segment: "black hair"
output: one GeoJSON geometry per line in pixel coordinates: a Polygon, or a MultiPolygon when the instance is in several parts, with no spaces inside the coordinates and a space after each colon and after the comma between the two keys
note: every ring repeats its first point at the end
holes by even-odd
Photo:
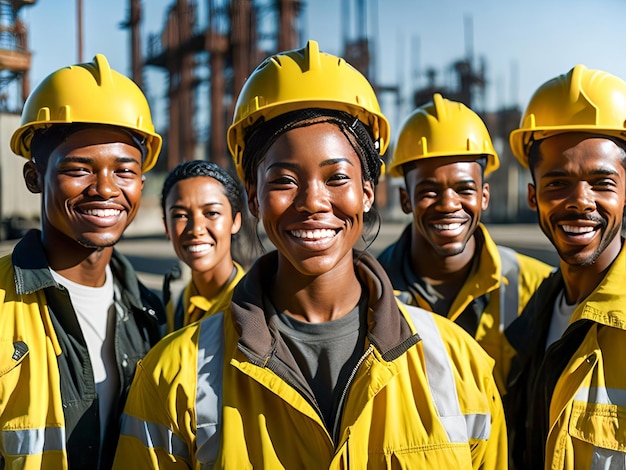
{"type": "Polygon", "coordinates": [[[203,176],[210,177],[216,180],[223,186],[225,194],[230,204],[233,218],[239,213],[243,212],[244,206],[244,192],[241,183],[230,172],[213,162],[198,160],[193,160],[180,163],[169,173],[164,182],[161,197],[161,205],[164,218],[166,214],[166,199],[174,185],[180,181],[191,178],[203,176]]]}

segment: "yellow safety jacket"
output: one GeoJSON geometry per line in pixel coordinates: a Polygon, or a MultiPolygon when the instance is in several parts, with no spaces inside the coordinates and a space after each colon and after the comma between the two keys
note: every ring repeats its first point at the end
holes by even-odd
{"type": "MultiPolygon", "coordinates": [[[[167,333],[170,333],[193,322],[201,320],[216,313],[224,311],[229,306],[234,288],[244,275],[245,271],[242,266],[233,261],[234,267],[233,274],[229,280],[214,298],[208,299],[200,294],[192,281],[189,281],[179,297],[175,307],[173,298],[169,301],[166,307],[167,319],[167,333]]],[[[168,294],[167,298],[172,298],[168,294]]]]}
{"type": "Polygon", "coordinates": [[[398,304],[383,269],[370,255],[355,253],[355,270],[369,294],[368,333],[363,355],[353,371],[334,428],[325,427],[311,391],[274,324],[266,321],[263,292],[277,267],[276,252],[261,257],[235,289],[231,308],[173,333],[159,343],[140,364],[127,403],[114,469],[220,468],[355,469],[372,468],[501,469],[506,467],[507,451],[505,425],[499,395],[491,374],[493,361],[471,337],[451,322],[424,310],[398,304]]]}
{"type": "MultiPolygon", "coordinates": [[[[463,316],[471,315],[478,326],[472,331],[468,331],[496,362],[494,376],[499,389],[502,394],[506,393],[505,383],[514,353],[503,334],[504,330],[521,312],[528,301],[544,279],[555,269],[536,259],[514,252],[511,248],[497,246],[484,225],[480,224],[475,233],[479,250],[474,267],[451,306],[446,318],[463,325],[463,316]]],[[[383,251],[378,258],[388,274],[399,298],[405,303],[432,310],[430,303],[414,286],[415,275],[412,270],[409,257],[411,242],[411,225],[408,225],[398,240],[383,251]]]]}
{"type": "Polygon", "coordinates": [[[515,468],[576,469],[601,469],[626,468],[626,375],[624,367],[626,356],[626,292],[623,287],[626,276],[626,248],[623,247],[602,281],[589,296],[576,307],[567,329],[560,339],[545,349],[552,314],[557,296],[565,288],[560,270],[544,282],[519,318],[511,325],[507,335],[519,354],[512,363],[507,409],[511,419],[511,432],[515,445],[513,452],[515,468]]]}
{"type": "Polygon", "coordinates": [[[120,416],[137,362],[159,338],[159,322],[164,322],[164,311],[158,297],[140,284],[128,260],[115,251],[110,264],[114,279],[114,305],[117,313],[115,347],[120,376],[118,403],[101,447],[98,402],[90,358],[66,288],[57,284],[50,272],[37,229],[27,233],[16,246],[12,254],[0,258],[0,469],[27,469],[110,468],[119,432],[119,424],[116,418],[120,416]]]}

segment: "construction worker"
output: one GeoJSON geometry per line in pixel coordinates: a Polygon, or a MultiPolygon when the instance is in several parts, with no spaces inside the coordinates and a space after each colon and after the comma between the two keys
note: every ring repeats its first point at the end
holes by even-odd
{"type": "Polygon", "coordinates": [[[171,242],[179,259],[191,269],[191,278],[177,300],[172,299],[168,282],[164,286],[164,298],[169,300],[166,304],[168,333],[225,309],[229,305],[234,287],[244,275],[244,268],[234,260],[231,251],[231,239],[239,233],[242,227],[245,201],[244,190],[239,180],[214,162],[193,160],[180,163],[168,175],[163,185],[161,199],[166,235],[171,242]]]}
{"type": "Polygon", "coordinates": [[[512,364],[507,405],[514,444],[512,455],[516,468],[585,469],[626,468],[626,375],[623,370],[626,353],[626,251],[621,233],[626,199],[626,82],[611,74],[577,65],[567,73],[547,81],[536,90],[523,114],[519,128],[511,133],[510,142],[514,155],[524,167],[530,168],[532,182],[528,186],[528,203],[537,212],[540,228],[555,247],[560,259],[559,270],[543,282],[522,313],[510,326],[505,334],[518,354],[512,364]]]}
{"type": "Polygon", "coordinates": [[[260,257],[235,288],[230,308],[167,336],[141,363],[129,396],[115,464],[118,468],[390,468],[503,468],[506,463],[507,444],[500,399],[491,372],[493,361],[461,328],[422,309],[398,304],[384,270],[370,254],[353,250],[373,209],[375,186],[382,171],[381,155],[388,145],[389,125],[366,78],[342,59],[319,51],[317,43],[309,40],[305,48],[273,55],[256,68],[246,81],[238,99],[228,141],[239,175],[245,183],[251,212],[261,221],[276,250],[260,257]]]}
{"type": "Polygon", "coordinates": [[[403,301],[435,312],[457,323],[473,336],[496,362],[495,377],[501,393],[505,392],[504,384],[513,352],[504,339],[503,330],[520,312],[533,293],[553,268],[542,262],[495,244],[484,225],[480,223],[482,212],[488,209],[490,193],[485,177],[499,168],[499,160],[486,127],[479,116],[463,104],[446,99],[435,93],[432,100],[410,114],[401,127],[390,167],[390,175],[404,178],[405,187],[399,189],[402,211],[414,217],[396,242],[385,249],[378,257],[403,301]]]}
{"type": "Polygon", "coordinates": [[[164,312],[159,298],[140,283],[131,265],[114,247],[138,211],[145,173],[155,165],[161,146],[161,137],[154,132],[149,106],[141,90],[128,78],[111,69],[104,55],[96,55],[92,62],[62,68],[47,76],[31,94],[24,105],[20,126],[11,137],[12,152],[27,159],[23,172],[27,189],[41,195],[41,229],[30,230],[17,244],[12,253],[0,259],[0,468],[35,468],[52,469],[83,468],[110,468],[119,432],[119,419],[137,362],[158,339],[164,312]]]}

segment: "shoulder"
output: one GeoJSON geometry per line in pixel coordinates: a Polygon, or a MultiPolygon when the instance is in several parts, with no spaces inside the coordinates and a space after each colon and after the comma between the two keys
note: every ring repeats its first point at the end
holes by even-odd
{"type": "Polygon", "coordinates": [[[169,334],[160,340],[149,352],[142,361],[142,367],[152,375],[162,377],[172,377],[182,370],[196,370],[198,360],[199,350],[203,350],[206,355],[206,350],[222,346],[223,326],[223,313],[218,313],[199,322],[192,323],[169,334]]]}
{"type": "Polygon", "coordinates": [[[417,333],[420,337],[424,348],[443,347],[451,361],[456,368],[479,370],[486,374],[490,375],[494,365],[494,361],[476,341],[473,337],[457,324],[442,316],[414,306],[404,305],[403,307],[409,315],[417,333]]]}
{"type": "Polygon", "coordinates": [[[518,260],[521,270],[524,271],[536,272],[544,277],[546,277],[556,268],[538,259],[516,252],[516,256],[518,260]]]}

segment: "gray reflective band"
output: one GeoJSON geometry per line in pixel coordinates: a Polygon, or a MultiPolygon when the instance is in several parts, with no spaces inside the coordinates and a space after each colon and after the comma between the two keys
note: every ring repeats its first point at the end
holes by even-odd
{"type": "Polygon", "coordinates": [[[123,414],[122,419],[121,434],[133,437],[141,441],[146,448],[162,448],[169,454],[188,459],[189,456],[188,449],[185,443],[173,433],[170,429],[165,426],[144,421],[129,415],[123,414]]]}
{"type": "Polygon", "coordinates": [[[592,461],[590,466],[590,470],[620,470],[626,468],[626,453],[622,451],[607,449],[598,447],[594,447],[592,457],[592,461]]]}
{"type": "Polygon", "coordinates": [[[497,246],[501,261],[501,274],[499,292],[500,290],[500,332],[504,331],[517,317],[519,312],[519,276],[520,272],[519,261],[516,253],[513,249],[502,246],[497,246]],[[505,277],[508,282],[508,286],[504,281],[505,277]]]}
{"type": "Polygon", "coordinates": [[[600,404],[610,404],[622,407],[626,407],[626,390],[613,388],[599,387],[580,387],[574,398],[574,400],[587,403],[600,404]]]}
{"type": "Polygon", "coordinates": [[[27,455],[36,455],[48,451],[65,451],[65,428],[58,428],[51,427],[44,428],[9,431],[2,431],[1,437],[3,454],[12,456],[27,455]]]}
{"type": "Polygon", "coordinates": [[[201,463],[210,463],[216,460],[219,449],[221,431],[222,389],[223,362],[224,358],[223,343],[223,313],[220,312],[209,317],[201,322],[198,346],[197,369],[196,414],[197,425],[196,436],[196,460],[201,463]]]}
{"type": "Polygon", "coordinates": [[[420,308],[406,305],[406,308],[412,319],[417,332],[421,336],[426,366],[426,371],[430,392],[442,424],[451,442],[456,443],[468,442],[469,438],[482,439],[488,439],[490,434],[491,418],[489,414],[481,414],[463,415],[460,409],[453,372],[448,354],[434,319],[433,314],[420,308]]]}

